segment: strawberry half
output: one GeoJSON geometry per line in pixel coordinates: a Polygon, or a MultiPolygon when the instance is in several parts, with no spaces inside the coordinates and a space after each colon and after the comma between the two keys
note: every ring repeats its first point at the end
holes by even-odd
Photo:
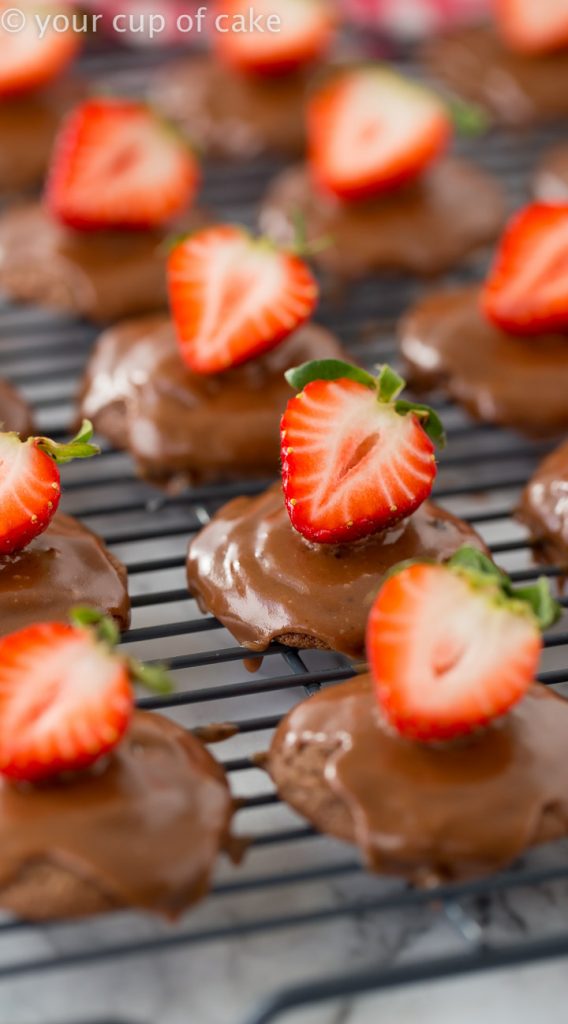
{"type": "Polygon", "coordinates": [[[513,49],[530,55],[565,47],[568,43],[568,7],[563,0],[495,0],[495,10],[498,28],[506,44],[513,49]]]}
{"type": "Polygon", "coordinates": [[[6,555],[22,549],[47,528],[60,504],[61,488],[58,465],[79,458],[87,458],[99,453],[99,449],[90,443],[93,431],[90,423],[85,421],[76,437],[67,444],[60,444],[43,437],[32,437],[23,442],[16,433],[0,433],[0,555],[6,555]]]}
{"type": "Polygon", "coordinates": [[[553,624],[561,610],[551,596],[547,581],[542,578],[536,586],[514,591],[509,579],[485,556],[475,549],[463,548],[445,566],[418,563],[408,564],[389,578],[380,591],[371,612],[367,630],[367,652],[374,679],[377,698],[386,720],[402,735],[410,740],[431,741],[456,739],[486,725],[509,710],[525,694],[535,678],[542,646],[541,629],[553,624]]]}
{"type": "Polygon", "coordinates": [[[568,204],[547,204],[537,203],[527,207],[513,218],[506,230],[498,250],[495,261],[482,292],[481,301],[484,314],[499,327],[514,334],[527,335],[557,330],[562,331],[568,329],[568,204]]]}
{"type": "Polygon", "coordinates": [[[66,225],[82,230],[112,229],[139,230],[160,227],[185,210],[194,198],[199,180],[198,164],[187,145],[170,127],[157,118],[145,104],[129,100],[94,99],[84,103],[68,117],[56,140],[46,192],[46,201],[51,214],[66,225]]]}
{"type": "Polygon", "coordinates": [[[446,107],[434,94],[385,68],[378,66],[345,71],[335,76],[314,95],[308,107],[308,154],[312,175],[317,186],[345,200],[365,199],[415,178],[446,148],[451,135],[451,121],[446,107]]]}
{"type": "Polygon", "coordinates": [[[287,373],[286,379],[301,392],[289,402],[281,422],[281,453],[283,486],[286,505],[293,527],[310,541],[333,544],[348,542],[385,530],[413,513],[431,493],[436,471],[433,441],[444,443],[444,431],[433,410],[398,399],[405,382],[387,366],[383,367],[378,377],[340,361],[325,360],[306,364],[287,373]]]}
{"type": "MultiPolygon", "coordinates": [[[[63,9],[47,5],[25,5],[21,7],[26,17],[26,23],[22,31],[10,32],[0,29],[0,98],[15,96],[39,89],[47,84],[65,70],[79,50],[79,36],[73,31],[58,32],[49,27],[42,36],[35,18],[39,15],[42,26],[48,17],[52,19],[63,9]]],[[[13,16],[18,16],[18,10],[11,4],[0,3],[0,13],[9,19],[11,7],[13,16]]]]}
{"type": "Polygon", "coordinates": [[[252,5],[249,0],[221,0],[216,21],[219,27],[214,36],[215,49],[220,58],[237,70],[247,73],[265,75],[278,75],[287,74],[323,58],[332,43],[335,21],[330,0],[258,0],[252,5]],[[255,23],[251,25],[251,10],[255,23]]]}
{"type": "Polygon", "coordinates": [[[132,679],[138,679],[163,693],[170,683],[162,669],[150,669],[119,655],[114,649],[118,634],[115,624],[89,609],[78,609],[73,618],[77,625],[58,623],[33,625],[0,640],[0,774],[14,781],[40,782],[67,772],[84,770],[110,752],[122,738],[129,724],[133,709],[132,679]],[[84,623],[97,623],[97,631],[84,623]]]}
{"type": "Polygon", "coordinates": [[[315,279],[304,261],[293,253],[280,250],[266,239],[255,239],[239,226],[220,226],[198,232],[176,246],[170,254],[168,265],[168,278],[170,303],[182,357],[192,371],[203,374],[214,374],[244,362],[274,347],[310,317],[317,303],[319,293],[315,279]]]}

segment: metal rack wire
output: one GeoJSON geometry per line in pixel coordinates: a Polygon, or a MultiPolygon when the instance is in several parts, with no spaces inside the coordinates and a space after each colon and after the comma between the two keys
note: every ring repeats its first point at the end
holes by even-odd
{"type": "MultiPolygon", "coordinates": [[[[283,710],[322,685],[348,678],[353,673],[345,658],[323,652],[298,653],[273,644],[259,672],[250,676],[242,666],[243,652],[213,618],[200,615],[185,589],[183,568],[187,541],[223,502],[238,494],[260,491],[262,482],[202,487],[169,499],[136,479],[127,456],[105,448],[100,459],[66,469],[64,507],[96,529],[129,567],[134,624],[123,640],[142,656],[170,661],[178,691],[167,698],[141,698],[140,707],[164,710],[192,729],[216,720],[237,722],[237,734],[216,749],[242,801],[237,828],[255,837],[244,868],[222,866],[211,897],[173,929],[151,922],[140,933],[133,915],[121,915],[105,929],[66,923],[56,926],[57,942],[39,954],[32,939],[39,929],[20,921],[0,920],[0,981],[79,968],[198,947],[258,935],[286,935],[313,928],[316,942],[325,943],[328,925],[347,919],[376,920],[394,913],[443,919],[452,937],[439,957],[419,955],[397,964],[377,948],[343,974],[279,979],[279,990],[251,1011],[251,1005],[235,1006],[228,1023],[269,1024],[287,1010],[394,986],[568,954],[568,931],[554,914],[548,930],[511,926],[515,901],[523,892],[552,887],[560,909],[568,902],[568,847],[564,842],[528,855],[523,863],[489,879],[446,886],[433,892],[411,889],[401,882],[366,876],[352,850],[318,835],[280,805],[270,783],[256,767],[251,755],[266,747],[283,710]],[[497,935],[485,912],[488,904],[506,900],[511,914],[497,935]],[[296,894],[295,910],[288,907],[288,893],[296,894]]],[[[512,519],[519,490],[548,446],[469,421],[461,411],[442,399],[437,403],[448,427],[449,446],[442,456],[436,498],[480,529],[501,564],[519,581],[538,576],[525,530],[512,519]]],[[[60,435],[68,431],[77,381],[96,333],[91,326],[5,303],[0,306],[0,369],[34,404],[41,429],[60,435]]],[[[365,365],[396,359],[395,318],[424,286],[401,279],[365,282],[339,304],[326,298],[318,318],[338,333],[354,357],[365,365]]],[[[494,133],[489,139],[461,146],[505,181],[512,206],[526,197],[528,174],[542,149],[559,139],[558,127],[523,136],[494,133]]],[[[241,168],[209,167],[203,200],[224,217],[252,223],[256,204],[276,165],[259,163],[241,168]]],[[[568,617],[567,613],[547,638],[541,680],[561,690],[568,681],[568,617]]],[[[479,266],[452,275],[455,281],[477,275],[479,266]]],[[[559,573],[553,566],[545,571],[554,579],[559,573]]],[[[106,65],[97,56],[93,70],[106,65]]]]}

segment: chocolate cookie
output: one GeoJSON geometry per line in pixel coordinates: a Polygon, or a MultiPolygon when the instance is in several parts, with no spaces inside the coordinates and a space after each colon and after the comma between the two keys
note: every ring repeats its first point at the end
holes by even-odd
{"type": "Polygon", "coordinates": [[[274,737],[267,764],[281,797],[321,831],[358,845],[371,871],[401,874],[413,882],[426,885],[481,875],[503,868],[531,846],[568,835],[568,789],[564,772],[568,730],[568,702],[536,683],[525,698],[505,718],[461,744],[431,745],[408,742],[386,728],[381,720],[370,676],[366,675],[326,689],[293,709],[284,719],[274,737]]]}
{"type": "Polygon", "coordinates": [[[173,722],[154,714],[136,713],[127,734],[105,764],[70,778],[32,787],[20,788],[3,781],[0,785],[0,907],[31,920],[84,916],[133,906],[174,917],[206,894],[219,849],[228,845],[233,803],[223,770],[201,743],[173,722]]]}
{"type": "Polygon", "coordinates": [[[169,119],[180,126],[199,150],[212,156],[248,159],[269,151],[291,155],[301,155],[305,145],[304,112],[309,76],[304,72],[270,78],[241,75],[233,72],[212,57],[202,56],[175,64],[157,77],[150,91],[150,102],[169,119]]]}
{"type": "MultiPolygon", "coordinates": [[[[11,299],[36,303],[101,322],[111,321],[130,315],[136,315],[167,307],[165,267],[166,257],[165,234],[157,231],[121,232],[77,232],[57,224],[39,204],[30,204],[9,210],[0,217],[0,287],[11,299]]],[[[201,214],[194,213],[193,228],[203,223],[201,214]]]]}
{"type": "Polygon", "coordinates": [[[303,327],[272,351],[220,375],[200,375],[190,372],[180,355],[172,323],[165,315],[129,321],[102,334],[85,373],[80,402],[81,416],[91,419],[98,431],[118,447],[130,450],[142,475],[161,484],[173,478],[188,482],[274,474],[279,465],[279,419],[292,393],[283,376],[285,370],[312,359],[343,358],[340,346],[326,330],[312,325],[303,327]]]}
{"type": "Polygon", "coordinates": [[[526,55],[507,49],[495,31],[487,26],[471,26],[462,28],[430,40],[423,49],[423,59],[430,73],[439,78],[461,95],[488,108],[499,121],[509,125],[522,125],[540,120],[554,119],[568,114],[568,49],[542,55],[526,55]]]}
{"type": "Polygon", "coordinates": [[[340,546],[311,544],[292,528],[285,506],[280,485],[275,485],[258,497],[236,499],[221,509],[190,544],[187,567],[189,588],[202,610],[211,612],[248,650],[263,651],[273,639],[296,648],[316,647],[335,650],[357,659],[363,657],[366,623],[369,611],[386,572],[396,564],[409,558],[432,558],[443,562],[466,543],[486,550],[482,541],[467,524],[427,501],[412,516],[391,529],[355,544],[340,546]]]}
{"type": "Polygon", "coordinates": [[[32,96],[17,99],[0,101],[0,194],[30,191],[41,184],[47,165],[52,145],[62,112],[45,97],[32,96]]]}
{"type": "Polygon", "coordinates": [[[555,202],[568,203],[568,145],[559,145],[545,154],[536,171],[534,182],[534,193],[537,199],[544,202],[555,202]]]}
{"type": "Polygon", "coordinates": [[[401,321],[400,344],[410,385],[419,391],[441,386],[478,419],[515,428],[531,436],[554,436],[568,427],[568,336],[557,334],[522,337],[510,335],[492,325],[481,312],[477,287],[435,293],[421,302],[401,321]]]}
{"type": "Polygon", "coordinates": [[[460,160],[448,158],[437,162],[416,182],[389,192],[374,200],[345,203],[330,195],[324,195],[313,188],[307,167],[296,167],[283,172],[270,187],[261,212],[261,229],[279,241],[289,242],[294,233],[294,219],[299,211],[304,217],[308,240],[314,242],[329,238],[330,242],[314,257],[322,268],[339,277],[356,278],[374,271],[409,271],[426,276],[447,270],[495,238],[503,225],[505,210],[500,186],[484,172],[460,160]]]}
{"type": "Polygon", "coordinates": [[[11,555],[0,555],[0,634],[5,635],[36,622],[65,620],[70,609],[79,604],[90,605],[112,616],[123,629],[129,625],[130,608],[126,569],[106,548],[98,537],[78,521],[61,513],[57,513],[48,528],[22,551],[11,555]]]}
{"type": "Polygon", "coordinates": [[[538,546],[538,552],[547,560],[568,568],[568,440],[546,458],[542,462],[524,490],[518,511],[518,518],[527,525],[538,546]]]}
{"type": "Polygon", "coordinates": [[[18,433],[23,439],[34,433],[33,417],[30,408],[20,394],[4,379],[0,378],[0,430],[18,433]]]}

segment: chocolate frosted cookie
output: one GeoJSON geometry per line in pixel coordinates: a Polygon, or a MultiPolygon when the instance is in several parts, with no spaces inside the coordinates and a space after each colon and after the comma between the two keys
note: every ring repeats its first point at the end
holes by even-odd
{"type": "Polygon", "coordinates": [[[462,521],[427,501],[411,516],[383,533],[375,534],[353,545],[312,544],[293,529],[278,484],[256,498],[238,498],[222,508],[190,544],[187,567],[189,588],[202,610],[211,612],[248,650],[263,651],[273,639],[299,649],[316,647],[335,650],[357,659],[363,657],[367,614],[385,575],[396,563],[413,558],[430,558],[444,562],[466,543],[484,550],[484,544],[475,532],[462,521]]]}
{"type": "Polygon", "coordinates": [[[554,333],[528,336],[512,335],[493,325],[480,310],[480,288],[472,287],[438,293],[424,299],[403,319],[400,330],[400,343],[410,385],[420,390],[442,387],[478,419],[515,428],[531,436],[553,436],[568,427],[568,340],[566,335],[554,333]]]}
{"type": "Polygon", "coordinates": [[[10,555],[0,555],[0,634],[5,635],[38,621],[54,621],[65,619],[70,609],[77,605],[90,605],[112,616],[123,629],[129,625],[130,608],[126,569],[106,548],[98,537],[75,519],[58,512],[49,527],[23,550],[10,555]]]}
{"type": "Polygon", "coordinates": [[[31,410],[20,394],[4,379],[0,378],[0,430],[19,433],[21,437],[25,438],[32,434],[34,430],[33,418],[31,410]]]}
{"type": "Polygon", "coordinates": [[[355,278],[374,271],[409,271],[426,276],[442,273],[495,239],[503,225],[505,213],[503,196],[499,184],[484,172],[461,160],[446,157],[431,165],[419,179],[371,199],[347,202],[315,190],[307,167],[296,167],[283,172],[270,187],[261,212],[262,229],[280,241],[289,241],[294,232],[294,220],[299,210],[304,216],[308,240],[314,243],[328,237],[331,244],[322,247],[315,257],[321,267],[339,277],[355,278]]]}
{"type": "Polygon", "coordinates": [[[568,202],[568,145],[559,145],[545,154],[536,171],[534,182],[534,192],[537,199],[544,202],[559,202],[564,203],[568,202]]]}
{"type": "Polygon", "coordinates": [[[198,740],[170,720],[152,714],[136,713],[126,735],[104,764],[70,778],[55,779],[38,787],[16,787],[3,780],[0,784],[0,906],[29,920],[84,916],[125,907],[157,911],[172,918],[206,894],[219,849],[228,846],[233,803],[223,770],[198,740]]]}
{"type": "Polygon", "coordinates": [[[277,470],[279,453],[278,425],[291,391],[283,376],[285,370],[311,359],[341,358],[341,347],[327,331],[312,324],[301,328],[270,352],[220,374],[196,374],[189,370],[181,356],[172,322],[165,316],[156,316],[127,322],[102,334],[88,366],[80,401],[81,414],[92,420],[98,431],[118,447],[130,450],[142,475],[161,484],[175,478],[186,482],[273,474],[277,470]]]}
{"type": "Polygon", "coordinates": [[[370,676],[366,675],[324,690],[292,710],[279,725],[266,763],[282,798],[323,832],[359,846],[370,870],[401,874],[417,884],[431,884],[484,874],[503,868],[531,846],[565,836],[568,832],[568,792],[563,769],[568,741],[568,703],[536,683],[508,716],[457,744],[431,745],[414,743],[399,736],[382,722],[370,676]]]}
{"type": "Polygon", "coordinates": [[[498,120],[510,125],[518,125],[565,116],[568,112],[568,53],[566,49],[540,55],[517,53],[507,48],[493,29],[483,26],[465,27],[431,40],[423,47],[423,59],[429,71],[467,99],[477,102],[488,108],[498,120]]]}
{"type": "Polygon", "coordinates": [[[155,107],[180,126],[199,150],[212,156],[249,159],[268,151],[290,155],[300,155],[305,145],[305,103],[310,78],[305,71],[274,77],[259,77],[235,73],[213,58],[204,56],[178,63],[160,73],[150,90],[150,100],[155,107]]]}
{"type": "MultiPolygon", "coordinates": [[[[167,303],[165,272],[166,252],[164,232],[156,231],[125,232],[121,231],[79,232],[60,225],[37,203],[10,209],[0,219],[0,287],[11,299],[38,303],[100,322],[111,321],[129,315],[141,314],[165,307],[167,303]]],[[[201,222],[198,217],[192,222],[194,227],[201,222]]]]}
{"type": "Polygon", "coordinates": [[[8,193],[26,192],[40,185],[46,169],[50,152],[62,111],[46,97],[32,97],[0,101],[0,195],[8,193]]]}
{"type": "Polygon", "coordinates": [[[538,551],[546,560],[558,563],[564,567],[568,566],[568,440],[553,452],[542,462],[524,490],[518,512],[518,518],[527,525],[538,546],[538,551]]]}

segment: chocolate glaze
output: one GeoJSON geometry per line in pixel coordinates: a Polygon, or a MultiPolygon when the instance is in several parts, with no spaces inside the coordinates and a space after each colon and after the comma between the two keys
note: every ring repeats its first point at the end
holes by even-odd
{"type": "Polygon", "coordinates": [[[523,337],[509,335],[490,324],[479,308],[479,288],[472,287],[432,294],[421,302],[403,319],[400,330],[400,342],[409,381],[417,389],[427,389],[441,385],[473,415],[481,420],[514,427],[529,435],[552,436],[568,427],[568,336],[557,334],[523,337]]]}
{"type": "MultiPolygon", "coordinates": [[[[227,842],[233,806],[224,771],[198,741],[170,720],[147,713],[136,713],[128,733],[106,764],[70,779],[36,787],[18,788],[5,782],[0,784],[0,904],[3,904],[3,890],[12,888],[28,865],[43,861],[79,878],[99,891],[103,907],[139,907],[173,916],[206,894],[218,851],[227,842]]],[[[32,919],[43,912],[32,904],[23,914],[32,919]]],[[[48,880],[45,898],[49,904],[51,894],[48,880]]]]}
{"type": "Polygon", "coordinates": [[[0,555],[0,635],[8,634],[35,622],[65,620],[69,609],[78,604],[88,604],[113,616],[124,629],[128,626],[130,610],[126,571],[120,562],[111,555],[97,536],[76,520],[61,513],[57,513],[48,529],[22,551],[12,555],[0,555]]]}
{"type": "Polygon", "coordinates": [[[534,192],[537,199],[546,202],[568,202],[568,145],[564,144],[556,147],[545,154],[536,172],[534,183],[534,192]]]}
{"type": "MultiPolygon", "coordinates": [[[[37,303],[103,322],[164,308],[167,304],[165,269],[166,256],[165,233],[152,231],[128,232],[77,232],[56,223],[39,204],[30,204],[9,210],[0,217],[0,286],[12,299],[37,303]]],[[[185,226],[195,228],[204,222],[197,212],[185,226]]]]}
{"type": "Polygon", "coordinates": [[[28,191],[41,183],[48,161],[52,144],[60,117],[60,111],[44,97],[34,97],[0,102],[0,194],[21,191],[28,191]]]}
{"type": "Polygon", "coordinates": [[[270,187],[261,212],[262,229],[280,241],[289,241],[293,236],[295,216],[299,210],[304,215],[308,239],[313,242],[329,237],[332,242],[314,257],[321,267],[340,277],[355,278],[372,271],[391,270],[407,270],[426,276],[442,272],[498,236],[504,220],[504,205],[500,186],[485,173],[466,163],[452,158],[439,161],[418,181],[373,200],[348,204],[313,189],[306,167],[297,167],[284,171],[270,187]]]}
{"type": "Polygon", "coordinates": [[[370,870],[403,874],[416,882],[433,883],[485,874],[509,864],[529,846],[568,834],[568,788],[564,769],[568,742],[568,703],[536,683],[522,702],[502,720],[460,745],[430,746],[404,741],[383,725],[368,675],[320,692],[291,711],[280,725],[271,748],[269,768],[283,797],[321,829],[358,844],[370,870]],[[302,769],[311,760],[313,772],[302,786],[302,769]],[[309,755],[322,751],[318,771],[309,755]]]}
{"type": "Polygon", "coordinates": [[[226,68],[213,58],[205,56],[192,58],[174,65],[158,76],[150,90],[150,101],[170,119],[180,125],[200,150],[214,156],[249,159],[269,150],[291,155],[300,155],[305,146],[304,110],[309,80],[305,72],[272,78],[241,75],[226,68]]]}
{"type": "Polygon", "coordinates": [[[105,332],[99,340],[86,372],[80,403],[81,415],[91,419],[100,433],[121,449],[125,447],[132,453],[141,474],[159,483],[176,478],[181,482],[272,474],[279,464],[279,419],[292,393],[283,376],[286,369],[312,359],[344,358],[339,345],[327,331],[312,325],[301,328],[271,352],[220,375],[196,375],[187,368],[180,355],[171,321],[163,315],[126,322],[105,332]]]}
{"type": "Polygon", "coordinates": [[[484,549],[483,542],[468,525],[427,501],[413,516],[392,529],[356,544],[340,546],[311,544],[292,528],[278,483],[256,498],[237,498],[222,508],[190,544],[187,564],[189,588],[201,607],[216,616],[247,649],[261,652],[276,638],[297,647],[326,647],[356,658],[364,656],[364,636],[368,613],[385,574],[393,565],[410,558],[424,557],[444,561],[466,543],[484,549]]]}
{"type": "Polygon", "coordinates": [[[4,379],[0,378],[0,429],[4,431],[16,432],[24,438],[33,433],[34,427],[32,413],[22,396],[4,379]]]}
{"type": "Polygon", "coordinates": [[[483,26],[464,27],[430,41],[424,47],[423,58],[430,72],[468,99],[484,105],[501,121],[510,125],[518,125],[565,116],[568,112],[568,49],[539,56],[528,56],[508,50],[492,28],[483,26]]]}
{"type": "Polygon", "coordinates": [[[539,552],[547,560],[558,563],[564,567],[568,567],[568,440],[543,460],[523,493],[517,516],[529,527],[533,537],[539,545],[539,552]]]}

